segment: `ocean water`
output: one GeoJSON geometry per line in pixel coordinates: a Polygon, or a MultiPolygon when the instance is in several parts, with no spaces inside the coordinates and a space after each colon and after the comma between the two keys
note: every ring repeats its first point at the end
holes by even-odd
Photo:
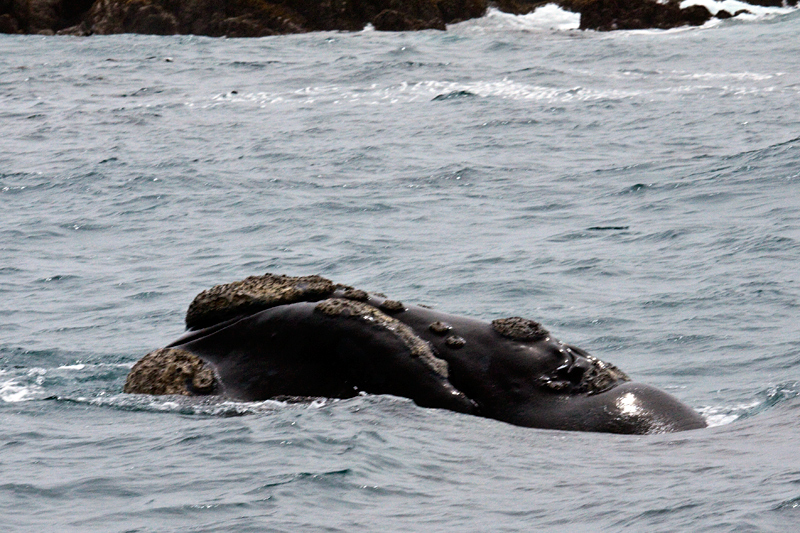
{"type": "Polygon", "coordinates": [[[800,523],[800,52],[800,14],[792,9],[753,9],[755,15],[671,31],[579,32],[576,17],[549,7],[532,16],[515,17],[495,12],[437,33],[322,33],[247,40],[123,35],[85,38],[0,35],[0,521],[3,531],[157,532],[300,531],[788,531],[800,523]],[[637,380],[663,388],[704,414],[711,428],[674,435],[630,436],[537,430],[415,405],[402,398],[372,396],[294,404],[123,395],[121,391],[128,370],[140,356],[179,337],[187,305],[201,289],[265,272],[321,275],[396,298],[488,320],[513,314],[538,319],[557,336],[617,365],[637,380]]]}

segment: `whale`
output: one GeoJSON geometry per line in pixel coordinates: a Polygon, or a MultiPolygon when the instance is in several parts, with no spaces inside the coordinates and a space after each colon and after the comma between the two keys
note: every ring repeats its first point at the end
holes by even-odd
{"type": "Polygon", "coordinates": [[[149,353],[134,365],[126,380],[124,392],[138,394],[214,395],[244,401],[350,398],[361,394],[390,395],[408,398],[420,407],[445,409],[532,428],[634,434],[664,433],[704,428],[707,424],[698,413],[668,393],[635,381],[614,365],[555,338],[540,322],[516,316],[488,321],[450,314],[421,305],[412,305],[334,282],[320,276],[288,276],[269,273],[214,287],[198,294],[186,313],[187,333],[165,347],[149,353]]]}

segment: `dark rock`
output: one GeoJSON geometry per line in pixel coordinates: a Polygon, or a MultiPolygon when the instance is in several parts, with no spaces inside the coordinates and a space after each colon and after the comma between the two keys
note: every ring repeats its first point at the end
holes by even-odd
{"type": "Polygon", "coordinates": [[[69,35],[128,33],[161,34],[193,34],[213,36],[251,37],[311,31],[358,31],[371,21],[380,29],[397,30],[445,29],[445,24],[482,16],[487,7],[487,0],[0,0],[0,31],[16,33],[56,32],[69,35]]]}
{"type": "Polygon", "coordinates": [[[412,27],[420,29],[444,29],[444,23],[475,17],[474,13],[480,10],[479,16],[484,13],[487,5],[486,0],[272,0],[277,4],[294,11],[303,18],[305,28],[309,31],[361,31],[368,22],[375,24],[375,19],[388,9],[403,15],[389,14],[383,15],[377,23],[383,27],[412,27]]]}
{"type": "Polygon", "coordinates": [[[50,35],[62,29],[79,23],[91,7],[94,0],[0,0],[0,15],[6,22],[1,26],[8,30],[16,26],[19,33],[42,34],[50,35]],[[10,15],[4,18],[3,15],[10,15]]]}
{"type": "Polygon", "coordinates": [[[100,34],[135,33],[142,34],[170,35],[178,33],[178,22],[175,16],[167,12],[159,5],[149,0],[96,0],[88,16],[88,22],[91,28],[91,33],[100,34]]]}
{"type": "Polygon", "coordinates": [[[581,16],[580,28],[604,31],[623,29],[625,30],[655,28],[660,29],[667,29],[685,25],[701,25],[708,21],[712,15],[704,6],[694,5],[681,10],[679,0],[670,0],[666,3],[660,3],[654,0],[566,0],[569,9],[580,12],[581,16]]]}
{"type": "Polygon", "coordinates": [[[386,9],[379,13],[371,22],[377,31],[406,31],[415,29],[414,24],[422,21],[413,20],[413,21],[398,11],[386,9]]]}
{"type": "Polygon", "coordinates": [[[486,0],[435,0],[440,12],[443,22],[447,24],[459,22],[470,19],[482,17],[486,12],[488,5],[486,0]]]}
{"type": "MultiPolygon", "coordinates": [[[[482,16],[489,5],[487,0],[0,0],[0,33],[30,33],[80,35],[124,33],[168,34],[192,34],[213,36],[254,37],[312,31],[360,31],[368,23],[382,31],[411,31],[429,29],[445,30],[445,25],[482,16]]],[[[581,14],[580,28],[604,31],[620,29],[671,28],[684,25],[702,25],[712,17],[711,13],[703,6],[680,7],[680,0],[554,0],[561,8],[581,14]]],[[[492,6],[512,14],[526,14],[550,2],[546,0],[492,0],[492,6]]],[[[775,7],[797,4],[798,0],[748,0],[751,4],[775,7]]],[[[749,12],[741,10],[732,15],[723,9],[716,17],[723,19],[749,12]]]]}
{"type": "Polygon", "coordinates": [[[34,34],[44,29],[48,29],[52,28],[58,24],[58,16],[60,0],[27,0],[24,7],[27,8],[27,22],[26,33],[34,34]]]}
{"type": "Polygon", "coordinates": [[[379,12],[370,20],[377,31],[408,31],[430,29],[445,30],[446,23],[482,15],[486,9],[486,0],[373,0],[372,3],[379,12]]]}
{"type": "Polygon", "coordinates": [[[275,0],[274,3],[294,12],[302,19],[302,27],[307,31],[361,31],[367,23],[384,8],[374,6],[375,2],[361,2],[357,0],[275,0]]]}
{"type": "Polygon", "coordinates": [[[719,19],[726,19],[734,17],[731,13],[725,10],[719,10],[715,16],[719,19]]]}
{"type": "Polygon", "coordinates": [[[57,13],[59,20],[55,27],[50,29],[57,31],[74,26],[80,23],[91,8],[96,0],[62,0],[58,5],[57,13]]]}
{"type": "Polygon", "coordinates": [[[277,34],[300,33],[307,31],[303,17],[291,9],[277,3],[271,3],[260,0],[192,0],[181,2],[174,0],[157,0],[164,3],[175,2],[177,7],[172,7],[170,11],[176,14],[180,22],[178,33],[214,36],[249,37],[258,37],[277,34]]]}
{"type": "Polygon", "coordinates": [[[679,10],[680,15],[678,19],[679,23],[675,26],[687,25],[698,26],[705,24],[712,16],[709,10],[705,6],[699,5],[693,5],[679,10]]]}
{"type": "Polygon", "coordinates": [[[16,19],[9,12],[4,14],[0,15],[0,33],[7,34],[14,34],[19,32],[19,25],[16,19]]]}
{"type": "Polygon", "coordinates": [[[539,0],[493,0],[492,5],[501,11],[508,13],[519,15],[527,14],[534,11],[539,7],[551,2],[539,0]]]}
{"type": "Polygon", "coordinates": [[[430,21],[425,21],[418,19],[409,18],[403,13],[390,9],[386,9],[377,15],[372,21],[374,28],[379,31],[414,31],[428,29],[446,30],[445,25],[441,18],[434,19],[430,21]]]}
{"type": "Polygon", "coordinates": [[[246,16],[232,17],[222,20],[219,24],[219,30],[221,34],[230,37],[238,38],[245,37],[260,37],[272,35],[276,35],[278,32],[264,26],[246,16]]]}
{"type": "Polygon", "coordinates": [[[62,29],[55,33],[58,35],[83,36],[87,36],[91,35],[91,28],[88,23],[87,24],[85,21],[73,26],[62,29]]]}

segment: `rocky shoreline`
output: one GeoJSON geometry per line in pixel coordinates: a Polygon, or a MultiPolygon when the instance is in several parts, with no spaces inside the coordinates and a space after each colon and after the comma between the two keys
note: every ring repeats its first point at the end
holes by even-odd
{"type": "MultiPolygon", "coordinates": [[[[366,0],[0,0],[0,33],[85,36],[130,33],[165,35],[188,34],[222,37],[254,37],[318,31],[360,31],[368,24],[381,31],[445,30],[446,25],[483,16],[490,6],[511,14],[526,14],[547,3],[554,3],[567,10],[581,14],[580,29],[607,31],[620,29],[669,28],[686,25],[702,25],[713,17],[708,8],[696,5],[681,9],[679,0],[555,0],[551,2],[536,0],[366,0]]],[[[769,6],[796,5],[798,0],[747,0],[751,4],[769,6]]],[[[725,19],[747,11],[733,13],[721,11],[715,16],[725,19]]]]}

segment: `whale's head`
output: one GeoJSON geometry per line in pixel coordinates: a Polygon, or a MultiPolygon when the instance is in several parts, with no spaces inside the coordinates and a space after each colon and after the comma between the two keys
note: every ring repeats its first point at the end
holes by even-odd
{"type": "Polygon", "coordinates": [[[704,428],[707,424],[699,414],[669,394],[655,387],[635,382],[627,381],[616,385],[601,393],[589,395],[579,394],[569,396],[568,400],[556,399],[551,407],[550,427],[561,429],[632,434],[645,434],[666,433],[704,428]]]}
{"type": "MultiPolygon", "coordinates": [[[[541,369],[549,366],[548,370],[538,370],[538,378],[527,381],[530,386],[517,391],[517,406],[503,406],[509,416],[508,421],[520,425],[542,428],[632,434],[648,434],[672,432],[703,428],[707,425],[704,419],[695,411],[671,395],[655,387],[631,381],[627,375],[615,366],[599,359],[576,347],[565,344],[547,334],[527,345],[524,351],[516,350],[509,359],[516,359],[515,364],[506,367],[535,364],[541,369]]],[[[537,375],[529,370],[529,375],[537,375]]]]}

